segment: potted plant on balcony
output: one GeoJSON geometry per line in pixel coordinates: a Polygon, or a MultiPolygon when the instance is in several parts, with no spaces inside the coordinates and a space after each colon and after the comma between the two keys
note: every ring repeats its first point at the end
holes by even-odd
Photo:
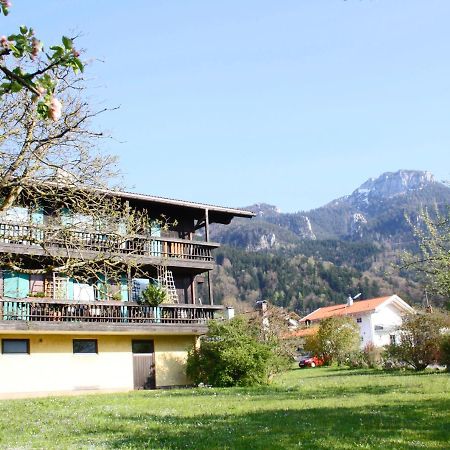
{"type": "Polygon", "coordinates": [[[142,293],[142,303],[149,306],[157,307],[166,300],[167,296],[166,292],[162,288],[155,284],[150,283],[142,293]]]}
{"type": "Polygon", "coordinates": [[[147,305],[154,308],[154,317],[156,318],[156,322],[160,323],[161,315],[161,311],[159,305],[164,302],[167,298],[167,294],[165,290],[160,287],[159,285],[150,283],[142,293],[141,301],[143,305],[147,305]]]}

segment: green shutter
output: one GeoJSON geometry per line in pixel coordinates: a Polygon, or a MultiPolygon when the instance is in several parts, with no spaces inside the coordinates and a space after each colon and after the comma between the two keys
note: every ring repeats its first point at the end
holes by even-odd
{"type": "Polygon", "coordinates": [[[151,227],[151,236],[160,237],[161,237],[161,228],[160,224],[156,222],[152,222],[151,227]]]}
{"type": "MultiPolygon", "coordinates": [[[[162,251],[162,241],[152,240],[151,243],[151,256],[160,256],[162,251]]],[[[161,228],[159,223],[155,222],[153,222],[151,226],[151,236],[154,237],[161,237],[161,228]]]]}
{"type": "Polygon", "coordinates": [[[60,213],[60,217],[62,225],[66,226],[72,224],[72,216],[71,211],[67,208],[62,208],[60,213]]]}
{"type": "Polygon", "coordinates": [[[96,283],[97,289],[97,293],[96,300],[106,300],[107,298],[107,287],[106,278],[103,274],[99,274],[98,276],[98,280],[96,283]]]}
{"type": "Polygon", "coordinates": [[[129,300],[128,293],[128,281],[126,275],[122,275],[121,278],[121,300],[123,301],[127,301],[129,300]]]}
{"type": "Polygon", "coordinates": [[[118,234],[120,234],[122,236],[126,236],[127,232],[127,227],[125,222],[124,221],[120,221],[118,224],[118,234]]]}
{"type": "MultiPolygon", "coordinates": [[[[44,212],[43,208],[40,208],[33,210],[31,214],[31,220],[32,224],[37,225],[43,225],[44,223],[44,212]]],[[[35,229],[33,232],[33,236],[35,240],[37,240],[36,244],[37,244],[43,240],[44,234],[42,233],[44,233],[42,229],[35,229]]]]}
{"type": "Polygon", "coordinates": [[[34,210],[33,210],[31,214],[31,222],[34,224],[38,225],[42,225],[44,222],[44,209],[42,208],[38,208],[34,210]]]}
{"type": "Polygon", "coordinates": [[[4,278],[3,283],[4,297],[15,298],[19,299],[28,297],[30,288],[29,275],[25,274],[21,274],[16,272],[10,271],[6,271],[2,274],[4,278]]]}

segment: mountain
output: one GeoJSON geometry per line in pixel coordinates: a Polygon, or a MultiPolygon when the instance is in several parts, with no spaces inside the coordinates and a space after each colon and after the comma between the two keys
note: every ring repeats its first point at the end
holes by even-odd
{"type": "Polygon", "coordinates": [[[292,246],[306,239],[313,240],[333,239],[358,241],[362,240],[400,246],[411,241],[410,227],[405,218],[406,214],[415,222],[420,211],[424,207],[441,209],[450,204],[450,188],[444,184],[436,181],[430,171],[400,170],[396,172],[387,172],[374,179],[369,179],[349,195],[334,200],[319,208],[304,212],[290,213],[282,213],[274,206],[262,203],[244,207],[256,213],[256,217],[251,220],[236,220],[228,227],[213,227],[211,234],[212,238],[224,244],[245,248],[249,250],[264,250],[292,246]]]}
{"type": "MultiPolygon", "coordinates": [[[[262,299],[304,314],[322,306],[343,302],[349,294],[362,293],[361,299],[396,293],[413,303],[421,303],[424,293],[421,279],[417,274],[394,270],[393,266],[398,262],[401,249],[415,249],[415,241],[405,215],[413,222],[417,223],[421,209],[442,210],[450,205],[450,188],[436,181],[431,173],[422,171],[401,170],[386,173],[374,179],[369,179],[350,194],[332,201],[320,208],[294,213],[282,213],[276,206],[260,203],[245,207],[257,215],[252,219],[235,219],[228,227],[217,225],[211,226],[211,239],[224,244],[217,254],[218,267],[213,274],[216,301],[238,305],[242,302],[250,303],[262,299]]],[[[443,304],[443,299],[435,298],[434,304],[443,304]]]]}

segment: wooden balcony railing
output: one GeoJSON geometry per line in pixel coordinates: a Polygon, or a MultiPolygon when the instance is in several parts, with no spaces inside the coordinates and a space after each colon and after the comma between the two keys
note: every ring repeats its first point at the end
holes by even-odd
{"type": "Polygon", "coordinates": [[[50,322],[86,322],[109,323],[142,324],[205,324],[210,320],[219,319],[224,308],[220,306],[184,305],[161,305],[157,307],[144,306],[129,302],[88,302],[84,303],[64,301],[37,301],[26,299],[20,300],[0,299],[0,321],[27,321],[50,322]]]}
{"type": "Polygon", "coordinates": [[[218,244],[170,238],[137,235],[133,236],[122,236],[117,233],[88,232],[65,228],[48,227],[40,225],[0,223],[0,244],[10,244],[32,246],[42,246],[48,248],[58,248],[109,253],[114,253],[161,258],[173,258],[185,260],[208,262],[213,261],[212,251],[218,244]]]}

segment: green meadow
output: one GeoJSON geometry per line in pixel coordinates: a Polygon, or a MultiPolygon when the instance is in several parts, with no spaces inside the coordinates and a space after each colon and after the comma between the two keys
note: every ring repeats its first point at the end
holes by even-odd
{"type": "Polygon", "coordinates": [[[317,449],[450,449],[450,375],[442,372],[390,372],[328,368],[294,369],[276,378],[270,386],[253,388],[197,388],[157,391],[143,391],[120,394],[106,394],[0,401],[0,448],[87,449],[113,449],[118,448],[141,449],[287,449],[292,448],[317,449]]]}

